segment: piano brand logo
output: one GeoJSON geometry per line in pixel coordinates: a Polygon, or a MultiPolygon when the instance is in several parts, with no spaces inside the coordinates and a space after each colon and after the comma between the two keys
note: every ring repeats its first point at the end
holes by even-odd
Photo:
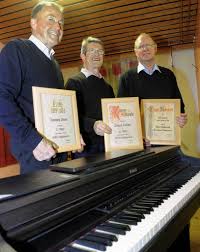
{"type": "Polygon", "coordinates": [[[131,170],[130,168],[129,173],[132,174],[138,171],[138,169],[136,168],[132,169],[131,170]]]}

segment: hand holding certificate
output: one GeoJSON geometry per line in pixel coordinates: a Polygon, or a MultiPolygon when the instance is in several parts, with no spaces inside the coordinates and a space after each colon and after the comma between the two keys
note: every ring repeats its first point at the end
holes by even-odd
{"type": "Polygon", "coordinates": [[[52,142],[55,146],[59,147],[57,149],[58,152],[62,152],[80,149],[81,148],[80,139],[80,135],[77,110],[76,99],[75,91],[71,91],[56,89],[36,87],[33,87],[33,101],[34,107],[35,125],[39,133],[45,138],[52,142]]]}
{"type": "Polygon", "coordinates": [[[108,151],[120,149],[143,149],[143,145],[141,125],[138,98],[132,98],[108,98],[102,99],[102,108],[103,120],[112,130],[112,134],[104,134],[105,146],[105,150],[108,151]]]}
{"type": "Polygon", "coordinates": [[[180,114],[180,100],[176,99],[141,99],[141,105],[143,128],[144,133],[145,137],[149,140],[151,144],[168,145],[180,145],[181,140],[180,137],[180,126],[176,123],[176,119],[180,114]]]}

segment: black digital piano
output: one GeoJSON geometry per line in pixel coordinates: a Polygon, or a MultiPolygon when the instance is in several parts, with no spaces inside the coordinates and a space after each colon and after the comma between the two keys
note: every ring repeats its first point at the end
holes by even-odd
{"type": "Polygon", "coordinates": [[[178,146],[165,146],[136,151],[118,151],[96,155],[86,158],[82,158],[62,163],[47,169],[24,175],[12,177],[0,180],[0,252],[84,252],[88,251],[127,252],[155,252],[166,251],[183,229],[199,206],[200,200],[200,169],[182,161],[178,146]]]}

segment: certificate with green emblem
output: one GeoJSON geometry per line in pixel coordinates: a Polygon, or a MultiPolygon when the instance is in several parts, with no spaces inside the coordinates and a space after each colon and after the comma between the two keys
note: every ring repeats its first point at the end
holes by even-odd
{"type": "Polygon", "coordinates": [[[124,149],[143,149],[143,145],[142,132],[140,115],[139,104],[138,98],[129,97],[131,98],[106,98],[101,100],[102,104],[102,110],[103,120],[106,124],[110,126],[112,130],[112,134],[104,134],[105,146],[105,150],[108,151],[124,149]]]}
{"type": "Polygon", "coordinates": [[[141,102],[141,111],[143,131],[145,138],[149,140],[151,144],[168,145],[181,145],[180,128],[176,121],[176,117],[180,115],[180,99],[142,99],[141,102]]]}
{"type": "Polygon", "coordinates": [[[77,109],[76,96],[75,91],[38,87],[34,86],[32,89],[33,93],[34,116],[35,118],[35,126],[40,134],[45,138],[52,142],[58,147],[56,151],[61,152],[76,150],[81,148],[80,139],[80,133],[79,126],[77,109]]]}

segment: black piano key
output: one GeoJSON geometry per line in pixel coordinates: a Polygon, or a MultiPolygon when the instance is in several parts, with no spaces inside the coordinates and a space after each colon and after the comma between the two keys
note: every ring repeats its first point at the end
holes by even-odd
{"type": "Polygon", "coordinates": [[[162,202],[163,201],[162,198],[156,198],[152,196],[151,198],[149,195],[146,196],[141,199],[143,202],[143,200],[149,202],[157,202],[155,203],[159,202],[162,202]]]}
{"type": "Polygon", "coordinates": [[[111,246],[112,245],[112,241],[108,239],[100,237],[99,237],[92,235],[87,234],[87,235],[84,236],[83,239],[91,241],[94,241],[98,243],[101,243],[107,246],[111,246]]]}
{"type": "Polygon", "coordinates": [[[98,230],[100,230],[116,234],[125,235],[126,233],[126,231],[124,230],[111,227],[107,226],[102,226],[100,225],[95,228],[98,230]]]}
{"type": "Polygon", "coordinates": [[[87,248],[96,249],[102,251],[106,251],[106,246],[103,244],[98,243],[93,241],[89,241],[84,239],[78,239],[72,244],[76,244],[84,246],[87,248]]]}
{"type": "Polygon", "coordinates": [[[156,199],[161,200],[163,200],[169,197],[169,195],[167,194],[162,194],[154,193],[150,193],[152,194],[148,194],[147,197],[148,198],[156,199]]]}
{"type": "Polygon", "coordinates": [[[84,252],[87,250],[78,249],[80,248],[76,248],[69,246],[67,246],[63,248],[58,252],[84,252]]]}
{"type": "Polygon", "coordinates": [[[138,202],[141,204],[148,205],[154,207],[156,207],[160,205],[161,203],[157,201],[151,200],[149,200],[143,199],[138,202]]]}
{"type": "Polygon", "coordinates": [[[109,226],[114,228],[121,229],[125,231],[130,231],[130,227],[129,226],[125,224],[114,223],[108,222],[106,222],[101,225],[103,226],[109,226]]]}
{"type": "Polygon", "coordinates": [[[145,204],[141,203],[138,201],[134,206],[133,204],[134,208],[136,206],[140,207],[140,209],[144,209],[150,212],[153,211],[153,207],[148,204],[145,204]]]}
{"type": "Polygon", "coordinates": [[[121,218],[135,221],[139,222],[141,219],[137,217],[131,216],[133,215],[123,213],[119,213],[119,214],[115,216],[121,218]]]}
{"type": "Polygon", "coordinates": [[[130,206],[126,209],[140,213],[144,215],[146,214],[150,214],[150,210],[144,209],[142,209],[142,208],[138,206],[133,206],[135,207],[132,206],[130,206]]]}
{"type": "Polygon", "coordinates": [[[127,219],[127,218],[118,217],[114,217],[110,219],[110,220],[125,224],[130,225],[137,225],[138,222],[134,220],[127,219]]]}
{"type": "Polygon", "coordinates": [[[99,232],[95,231],[90,231],[92,232],[87,233],[93,235],[94,236],[101,237],[107,239],[111,241],[118,241],[118,239],[116,235],[115,235],[104,233],[99,232]]]}
{"type": "Polygon", "coordinates": [[[143,219],[144,219],[144,214],[143,214],[139,212],[137,212],[131,209],[132,208],[128,208],[124,210],[123,209],[122,213],[127,214],[129,214],[140,219],[140,220],[143,219]]]}

